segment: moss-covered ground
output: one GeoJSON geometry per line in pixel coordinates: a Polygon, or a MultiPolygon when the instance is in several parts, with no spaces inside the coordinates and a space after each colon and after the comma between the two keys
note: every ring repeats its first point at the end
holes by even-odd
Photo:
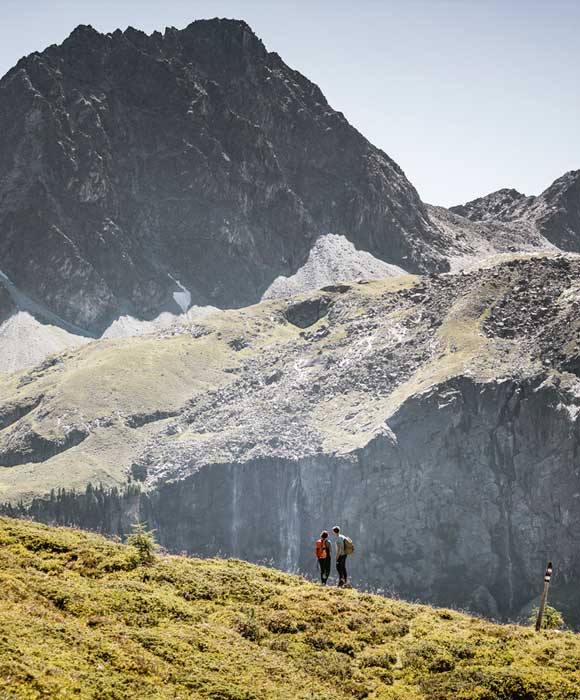
{"type": "Polygon", "coordinates": [[[580,637],[569,632],[534,632],[531,628],[498,625],[453,611],[406,603],[348,589],[324,588],[295,576],[233,560],[200,560],[158,555],[152,565],[140,566],[135,550],[90,534],[0,518],[0,699],[5,700],[92,698],[96,700],[211,698],[215,700],[362,698],[412,700],[569,700],[580,698],[580,637]]]}

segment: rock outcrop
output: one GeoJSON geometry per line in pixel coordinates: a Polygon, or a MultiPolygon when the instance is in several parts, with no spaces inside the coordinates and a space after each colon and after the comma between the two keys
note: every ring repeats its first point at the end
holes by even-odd
{"type": "Polygon", "coordinates": [[[438,227],[445,239],[444,250],[452,272],[479,265],[485,260],[500,254],[526,253],[545,251],[559,252],[559,248],[549,241],[535,226],[524,220],[506,221],[489,216],[481,209],[475,208],[470,216],[457,214],[456,209],[462,209],[466,215],[470,212],[461,208],[448,209],[427,205],[430,220],[438,227]]]}
{"type": "Polygon", "coordinates": [[[436,246],[441,234],[429,220],[423,204],[398,165],[349,125],[343,115],[330,107],[319,88],[268,51],[244,22],[231,20],[196,21],[182,31],[172,29],[147,35],[131,28],[104,35],[81,25],[61,44],[24,58],[0,80],[0,259],[3,271],[21,291],[69,322],[97,336],[119,315],[128,314],[147,320],[164,311],[180,312],[173,295],[184,290],[191,304],[237,307],[256,302],[278,275],[292,276],[305,262],[317,237],[330,232],[347,237],[356,247],[413,272],[446,269],[446,262],[436,246]]]}
{"type": "Polygon", "coordinates": [[[17,311],[17,308],[13,301],[11,296],[6,288],[0,284],[0,324],[10,317],[11,315],[17,311]]]}
{"type": "Polygon", "coordinates": [[[322,526],[339,522],[358,541],[357,555],[352,561],[354,581],[439,603],[461,605],[493,616],[512,618],[535,599],[546,559],[558,562],[552,599],[577,623],[578,529],[580,522],[580,437],[577,420],[580,410],[580,260],[572,255],[519,256],[467,272],[336,285],[288,300],[271,300],[246,309],[226,311],[138,338],[101,341],[57,357],[32,371],[3,379],[0,413],[7,416],[0,431],[0,493],[14,502],[40,497],[63,485],[83,490],[88,482],[119,486],[130,477],[142,484],[141,515],[157,528],[162,543],[172,550],[270,560],[281,568],[308,570],[312,565],[311,540],[322,526]]]}
{"type": "Polygon", "coordinates": [[[520,210],[523,202],[529,202],[530,198],[527,197],[513,188],[505,188],[470,201],[463,205],[459,205],[450,207],[449,211],[460,216],[467,218],[472,221],[490,221],[494,220],[507,221],[512,220],[514,211],[520,210]]]}

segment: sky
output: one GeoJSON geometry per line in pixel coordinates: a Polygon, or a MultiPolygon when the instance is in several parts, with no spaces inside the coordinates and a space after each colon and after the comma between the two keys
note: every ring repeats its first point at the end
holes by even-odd
{"type": "Polygon", "coordinates": [[[79,24],[90,24],[102,33],[130,26],[149,32],[171,26],[182,28],[196,19],[219,16],[245,19],[270,50],[279,53],[286,63],[318,84],[333,108],[343,112],[352,125],[399,163],[425,202],[447,206],[458,204],[503,187],[513,187],[526,194],[537,194],[566,171],[580,168],[580,93],[578,75],[580,64],[580,2],[574,0],[322,0],[57,0],[0,0],[0,76],[6,72],[24,55],[61,41],[79,24]]]}

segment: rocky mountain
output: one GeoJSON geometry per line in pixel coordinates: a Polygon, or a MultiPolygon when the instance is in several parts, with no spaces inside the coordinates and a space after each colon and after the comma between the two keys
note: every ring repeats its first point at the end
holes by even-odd
{"type": "Polygon", "coordinates": [[[489,221],[493,220],[506,221],[512,220],[514,211],[521,210],[522,204],[534,199],[533,197],[527,197],[521,193],[514,189],[505,188],[481,197],[477,198],[464,204],[450,207],[449,211],[457,215],[467,218],[472,221],[489,221]]]}
{"type": "Polygon", "coordinates": [[[541,236],[561,250],[580,252],[580,170],[568,172],[557,180],[538,196],[525,196],[513,189],[503,189],[481,198],[476,199],[463,205],[451,207],[450,212],[477,222],[492,222],[496,224],[509,224],[529,231],[531,236],[541,236]]]}
{"type": "Polygon", "coordinates": [[[61,44],[24,58],[0,80],[0,269],[20,291],[86,333],[99,336],[114,319],[125,314],[150,320],[163,311],[179,312],[188,304],[238,307],[258,301],[277,276],[292,276],[306,261],[319,235],[330,233],[345,237],[357,248],[413,272],[446,269],[446,262],[436,243],[442,238],[401,168],[348,124],[343,115],[330,107],[319,88],[267,50],[243,21],[206,20],[149,36],[132,28],[104,35],[87,26],[80,26],[61,44]]]}
{"type": "Polygon", "coordinates": [[[578,624],[580,494],[579,440],[580,352],[580,171],[568,173],[536,198],[505,189],[451,210],[423,204],[400,168],[333,111],[318,88],[268,50],[243,21],[210,20],[148,36],[133,29],[104,35],[82,26],[61,44],[23,59],[0,82],[0,500],[9,512],[121,534],[138,515],[157,528],[162,544],[172,551],[241,557],[295,571],[312,566],[311,538],[323,527],[338,521],[356,539],[355,582],[434,602],[469,608],[493,617],[514,618],[533,605],[546,559],[557,561],[553,600],[578,624]]]}
{"type": "Polygon", "coordinates": [[[0,289],[13,300],[0,305],[0,373],[28,367],[57,350],[82,344],[85,338],[144,332],[169,325],[186,310],[237,307],[326,285],[401,273],[460,270],[493,254],[563,249],[576,251],[580,227],[578,173],[568,173],[535,199],[507,189],[451,210],[424,205],[398,165],[370,143],[329,106],[320,89],[265,48],[244,22],[231,20],[196,21],[182,31],[172,29],[147,35],[131,28],[104,35],[81,25],[61,44],[23,58],[0,82],[0,289]],[[16,352],[23,334],[28,337],[29,352],[16,352]]]}
{"type": "MultiPolygon", "coordinates": [[[[129,507],[157,528],[161,542],[171,550],[268,560],[287,570],[308,570],[312,564],[311,539],[323,527],[338,521],[356,539],[360,555],[352,563],[355,582],[434,602],[462,606],[495,617],[515,617],[534,602],[546,559],[558,561],[552,599],[578,624],[580,485],[578,416],[580,389],[580,259],[572,255],[518,255],[466,272],[337,285],[289,299],[277,299],[183,323],[148,336],[95,342],[53,358],[33,370],[0,378],[0,495],[13,503],[45,497],[34,506],[37,517],[87,526],[87,509],[66,510],[54,495],[64,486],[82,492],[88,483],[121,486],[130,476],[144,491],[129,507]]],[[[94,506],[90,511],[103,529],[116,531],[120,524],[94,506]]]]}
{"type": "Polygon", "coordinates": [[[526,221],[504,221],[483,216],[481,220],[460,215],[455,212],[455,208],[449,209],[427,205],[430,220],[438,227],[445,239],[445,254],[452,271],[457,271],[480,265],[485,260],[501,254],[526,253],[545,251],[558,252],[559,248],[553,244],[534,227],[526,221]]]}

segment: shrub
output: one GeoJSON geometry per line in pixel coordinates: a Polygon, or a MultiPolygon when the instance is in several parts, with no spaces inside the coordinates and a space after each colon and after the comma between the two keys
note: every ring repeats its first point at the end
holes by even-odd
{"type": "Polygon", "coordinates": [[[431,663],[438,653],[438,646],[432,642],[427,641],[423,641],[416,644],[406,651],[403,661],[403,665],[406,667],[418,668],[419,669],[424,667],[429,663],[431,663]]]}
{"type": "Polygon", "coordinates": [[[433,673],[440,673],[450,671],[454,669],[455,663],[453,659],[448,653],[439,654],[428,663],[428,669],[433,673]]]}
{"type": "Polygon", "coordinates": [[[389,669],[378,668],[374,668],[375,677],[379,678],[384,685],[393,685],[394,681],[394,676],[393,672],[389,669]]]}
{"type": "Polygon", "coordinates": [[[356,649],[354,643],[347,639],[344,639],[339,641],[335,644],[335,648],[337,652],[348,655],[349,656],[354,657],[356,649]]]}
{"type": "Polygon", "coordinates": [[[138,559],[141,564],[149,564],[153,562],[155,558],[155,554],[156,544],[154,538],[154,531],[148,531],[143,523],[137,522],[132,526],[134,531],[127,539],[127,544],[134,548],[136,551],[138,559]]]}
{"type": "MultiPolygon", "coordinates": [[[[565,624],[563,616],[558,610],[551,606],[546,605],[544,612],[542,623],[542,629],[551,630],[555,630],[563,628],[565,624]]],[[[535,625],[539,609],[535,608],[529,619],[530,623],[535,625]]]]}
{"type": "Polygon", "coordinates": [[[281,612],[273,615],[267,622],[267,627],[269,631],[275,634],[295,634],[298,630],[298,626],[290,614],[285,612],[281,612]]]}
{"type": "Polygon", "coordinates": [[[131,467],[131,474],[134,480],[138,481],[143,482],[147,479],[148,469],[146,465],[140,464],[133,464],[131,467]]]}
{"type": "Polygon", "coordinates": [[[64,553],[70,551],[70,548],[66,545],[60,542],[54,540],[46,536],[32,535],[28,535],[23,538],[23,546],[30,551],[35,552],[64,553]]]}
{"type": "Polygon", "coordinates": [[[354,615],[349,618],[347,625],[348,629],[352,631],[356,631],[368,625],[369,625],[369,618],[362,616],[358,615],[354,615]]]}
{"type": "Polygon", "coordinates": [[[383,628],[385,636],[396,637],[401,637],[407,635],[410,631],[410,627],[408,623],[403,621],[393,621],[388,624],[383,628]]]}
{"type": "Polygon", "coordinates": [[[282,637],[278,637],[272,639],[268,644],[269,648],[275,651],[282,652],[286,653],[289,648],[289,642],[287,638],[282,637]]]}
{"type": "Polygon", "coordinates": [[[374,667],[386,669],[390,669],[392,665],[396,663],[397,659],[396,655],[387,651],[381,652],[368,652],[363,656],[361,658],[361,667],[374,667]]]}
{"type": "Polygon", "coordinates": [[[353,677],[353,666],[349,658],[335,651],[326,651],[324,652],[310,653],[302,659],[302,664],[307,670],[310,675],[319,679],[330,679],[334,681],[339,680],[342,682],[353,677]]]}
{"type": "Polygon", "coordinates": [[[458,642],[451,645],[451,653],[458,659],[471,659],[475,657],[475,651],[472,645],[467,642],[458,642]]]}

